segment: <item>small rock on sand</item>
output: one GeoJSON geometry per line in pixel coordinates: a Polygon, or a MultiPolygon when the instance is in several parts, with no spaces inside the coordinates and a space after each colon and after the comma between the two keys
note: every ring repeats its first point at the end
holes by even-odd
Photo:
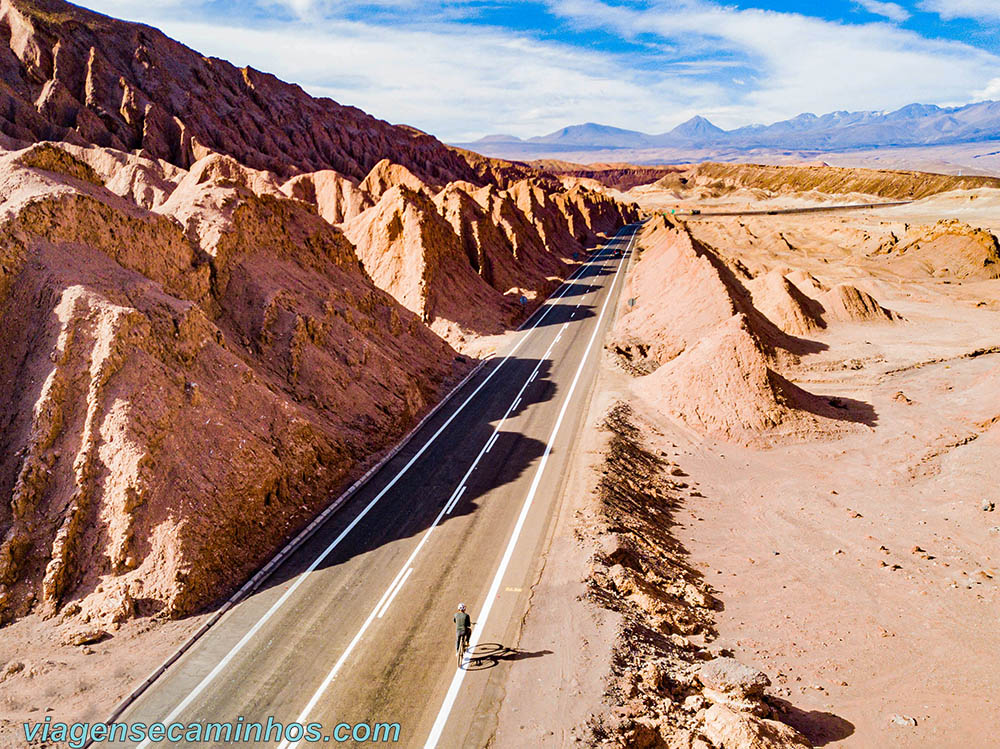
{"type": "Polygon", "coordinates": [[[914,717],[898,714],[893,714],[890,718],[890,723],[900,726],[916,727],[917,721],[914,717]]]}
{"type": "Polygon", "coordinates": [[[811,747],[810,742],[795,729],[783,723],[760,718],[744,713],[737,712],[717,703],[704,713],[704,734],[714,745],[722,747],[752,747],[756,749],[787,749],[811,747]]]}
{"type": "Polygon", "coordinates": [[[63,643],[66,645],[80,646],[93,644],[101,641],[109,636],[107,632],[101,629],[95,628],[91,628],[68,633],[63,639],[63,643]]]}
{"type": "Polygon", "coordinates": [[[770,679],[760,670],[744,664],[733,658],[727,657],[720,657],[707,662],[698,669],[697,676],[703,685],[712,690],[741,698],[758,697],[762,695],[765,688],[771,684],[770,679]]]}

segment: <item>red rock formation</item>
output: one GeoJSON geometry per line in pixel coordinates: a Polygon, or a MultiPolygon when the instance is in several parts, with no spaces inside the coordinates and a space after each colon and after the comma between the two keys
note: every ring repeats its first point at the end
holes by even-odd
{"type": "Polygon", "coordinates": [[[360,180],[382,159],[388,158],[436,185],[455,179],[483,180],[462,156],[430,136],[411,128],[395,127],[351,107],[309,96],[301,88],[251,68],[238,68],[223,60],[204,57],[150,27],[116,20],[58,0],[0,0],[0,29],[8,45],[0,59],[0,131],[27,144],[41,139],[105,146],[124,151],[141,149],[145,155],[185,168],[212,151],[230,155],[244,165],[286,176],[329,169],[360,180]]]}
{"type": "Polygon", "coordinates": [[[105,621],[160,610],[175,615],[193,611],[244,578],[338,489],[366,455],[397,438],[436,397],[454,365],[454,352],[364,274],[349,242],[307,205],[273,194],[267,177],[212,156],[187,173],[155,214],[108,191],[93,168],[51,145],[0,159],[2,258],[0,262],[0,378],[6,385],[0,401],[0,491],[12,501],[0,504],[0,617],[10,619],[34,608],[51,613],[71,602],[82,617],[105,621]]]}
{"type": "Polygon", "coordinates": [[[522,320],[551,291],[570,266],[565,262],[595,240],[596,232],[616,228],[630,218],[632,210],[589,190],[553,191],[531,181],[521,181],[505,192],[490,186],[479,188],[464,182],[451,183],[432,199],[426,186],[399,165],[379,164],[359,186],[365,195],[381,195],[377,204],[343,224],[345,234],[357,247],[359,257],[376,284],[418,315],[442,336],[461,349],[470,336],[498,333],[522,320]],[[521,305],[522,296],[532,303],[521,305]]]}

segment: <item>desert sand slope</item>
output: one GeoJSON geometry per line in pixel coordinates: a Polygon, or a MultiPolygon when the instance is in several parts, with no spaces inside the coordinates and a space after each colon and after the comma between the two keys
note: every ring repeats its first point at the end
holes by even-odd
{"type": "Polygon", "coordinates": [[[0,379],[6,384],[0,406],[0,487],[12,501],[0,505],[0,616],[9,621],[34,609],[47,615],[58,611],[103,624],[138,614],[183,614],[205,604],[240,581],[337,489],[365,456],[396,438],[435,397],[454,366],[454,352],[367,277],[345,238],[305,204],[271,194],[275,183],[216,156],[185,175],[155,214],[105,189],[93,168],[50,145],[4,156],[0,162],[0,230],[3,234],[0,279],[0,379]]]}
{"type": "Polygon", "coordinates": [[[891,263],[919,268],[931,276],[946,276],[961,279],[991,279],[1000,277],[1000,246],[995,235],[985,229],[971,226],[956,219],[940,220],[932,226],[914,226],[905,236],[902,241],[886,243],[881,249],[891,263]]]}
{"type": "Polygon", "coordinates": [[[744,444],[763,444],[763,434],[769,445],[780,437],[827,433],[836,427],[834,407],[789,382],[772,369],[744,315],[739,313],[724,321],[670,362],[636,381],[635,390],[642,398],[657,405],[668,414],[700,433],[714,438],[744,444]]]}
{"type": "Polygon", "coordinates": [[[141,149],[145,155],[186,168],[211,151],[227,154],[248,166],[289,177],[297,173],[330,169],[359,180],[386,156],[428,181],[442,183],[455,179],[482,180],[461,155],[414,128],[392,126],[357,109],[307,95],[302,89],[250,68],[238,68],[222,60],[202,56],[150,27],[116,20],[58,0],[3,0],[0,4],[0,23],[5,41],[5,54],[0,56],[3,84],[0,88],[0,131],[25,144],[39,140],[61,140],[129,151],[141,149]]]}
{"type": "Polygon", "coordinates": [[[870,294],[850,284],[838,284],[831,290],[809,274],[799,271],[790,271],[786,268],[775,268],[745,282],[751,292],[754,305],[783,331],[792,335],[805,336],[825,328],[832,321],[874,322],[900,320],[901,316],[883,306],[870,294]]]}
{"type": "Polygon", "coordinates": [[[782,269],[776,268],[746,282],[746,286],[751,293],[754,305],[783,331],[792,335],[806,335],[825,326],[822,314],[824,309],[813,300],[782,273],[782,269]]]}
{"type": "Polygon", "coordinates": [[[753,300],[744,283],[749,278],[739,266],[730,267],[710,248],[694,239],[688,231],[664,216],[658,216],[643,228],[638,243],[642,251],[638,267],[643,269],[628,276],[623,294],[623,306],[612,336],[612,347],[638,371],[649,371],[668,362],[693,345],[716,326],[739,313],[745,316],[749,327],[767,356],[776,356],[776,346],[789,350],[795,349],[794,340],[784,334],[754,306],[753,300]]]}
{"type": "Polygon", "coordinates": [[[622,307],[609,344],[623,366],[637,376],[635,391],[673,418],[704,435],[741,444],[772,445],[787,437],[830,435],[866,418],[843,400],[817,397],[791,383],[778,373],[782,367],[795,364],[802,355],[823,350],[825,345],[803,337],[825,328],[832,321],[898,321],[899,316],[883,308],[871,295],[845,283],[830,290],[809,274],[776,267],[753,276],[737,258],[725,260],[720,252],[694,238],[688,229],[660,215],[644,227],[639,240],[641,252],[626,281],[622,307]]]}

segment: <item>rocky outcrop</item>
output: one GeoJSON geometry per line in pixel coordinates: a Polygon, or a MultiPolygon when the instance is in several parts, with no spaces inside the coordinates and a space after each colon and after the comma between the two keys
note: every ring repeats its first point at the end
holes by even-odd
{"type": "Polygon", "coordinates": [[[332,170],[325,170],[293,177],[282,186],[282,191],[289,196],[314,205],[322,218],[332,224],[339,224],[351,219],[374,204],[372,197],[361,190],[354,181],[332,170]]]}
{"type": "Polygon", "coordinates": [[[608,436],[597,489],[597,520],[580,534],[583,541],[595,548],[587,581],[589,600],[621,615],[603,707],[589,720],[590,746],[723,749],[798,749],[812,745],[797,730],[779,721],[782,704],[765,693],[771,682],[762,671],[710,648],[715,636],[713,610],[719,605],[701,574],[688,563],[683,547],[672,534],[673,516],[688,485],[670,478],[679,468],[649,448],[642,436],[654,428],[623,403],[614,404],[602,425],[608,436]]]}
{"type": "Polygon", "coordinates": [[[778,269],[774,269],[748,281],[745,285],[751,293],[754,305],[758,309],[779,328],[786,333],[793,335],[807,335],[826,326],[822,313],[821,306],[812,300],[778,269]]]}
{"type": "Polygon", "coordinates": [[[342,229],[357,249],[358,255],[373,280],[460,350],[475,336],[496,334],[522,321],[567,273],[574,255],[579,259],[597,240],[598,235],[613,230],[635,217],[633,210],[598,193],[577,189],[566,191],[551,190],[545,182],[523,181],[504,191],[489,185],[479,188],[467,182],[452,182],[435,195],[409,171],[382,163],[357,188],[377,203],[344,223],[342,229]]]}
{"type": "Polygon", "coordinates": [[[704,188],[712,195],[722,195],[741,189],[763,190],[768,194],[781,194],[815,192],[826,194],[859,194],[885,200],[915,200],[949,191],[1000,186],[1000,180],[994,177],[958,176],[920,172],[832,167],[828,166],[775,166],[755,164],[705,162],[679,172],[665,176],[656,182],[657,187],[665,190],[678,189],[689,191],[695,188],[704,188]]]}
{"type": "Polygon", "coordinates": [[[448,332],[435,326],[455,323],[470,331],[485,334],[501,332],[518,314],[516,300],[504,298],[475,272],[460,240],[447,220],[440,214],[431,197],[403,186],[396,186],[389,189],[375,206],[345,225],[346,236],[357,246],[359,258],[376,285],[390,293],[404,306],[441,333],[448,332]]]}
{"type": "Polygon", "coordinates": [[[425,180],[439,185],[455,179],[483,180],[462,156],[428,135],[414,129],[389,125],[355,108],[307,95],[301,88],[251,68],[238,68],[223,60],[204,57],[150,27],[116,20],[58,0],[1,0],[0,21],[6,48],[0,62],[4,84],[0,89],[0,132],[25,144],[40,140],[65,141],[135,151],[186,169],[211,151],[229,155],[245,165],[284,176],[330,169],[360,181],[384,157],[407,168],[425,180]]]}
{"type": "Polygon", "coordinates": [[[457,374],[454,352],[368,277],[347,240],[303,202],[273,195],[274,180],[214,156],[183,176],[154,213],[100,186],[72,153],[47,153],[43,161],[30,151],[5,156],[0,164],[0,248],[0,342],[7,354],[0,363],[0,377],[8,385],[0,402],[0,486],[11,501],[0,506],[0,617],[7,620],[33,610],[47,614],[66,609],[91,622],[112,623],[137,614],[183,615],[207,603],[244,578],[342,486],[365,457],[396,439],[439,394],[446,379],[457,374]]]}
{"type": "Polygon", "coordinates": [[[1000,244],[994,234],[984,228],[976,228],[955,219],[940,220],[935,225],[913,227],[903,239],[884,243],[875,254],[885,255],[892,264],[914,267],[932,276],[965,279],[992,279],[1000,277],[1000,244]]]}
{"type": "Polygon", "coordinates": [[[783,331],[792,335],[805,336],[825,328],[832,322],[886,322],[903,320],[900,315],[884,307],[870,294],[850,284],[839,284],[831,289],[808,274],[792,272],[776,268],[748,281],[746,285],[751,292],[754,305],[783,331]]]}
{"type": "Polygon", "coordinates": [[[741,269],[732,269],[710,248],[694,239],[687,230],[661,215],[644,226],[638,240],[638,247],[642,250],[641,259],[626,281],[622,296],[624,303],[609,344],[630,369],[638,373],[647,373],[669,362],[699,341],[717,326],[741,313],[765,355],[772,358],[781,346],[792,347],[788,338],[756,308],[744,282],[748,280],[741,269]]]}
{"type": "Polygon", "coordinates": [[[750,445],[772,445],[781,440],[828,435],[870,418],[865,409],[855,410],[846,401],[813,396],[778,373],[783,366],[797,361],[801,354],[821,349],[821,345],[798,336],[824,328],[832,320],[866,321],[899,319],[897,315],[881,307],[871,296],[849,285],[829,289],[807,274],[794,274],[778,268],[755,278],[738,262],[727,263],[716,251],[692,237],[689,231],[662,216],[651,221],[639,236],[640,257],[626,281],[622,304],[609,346],[625,369],[637,377],[633,388],[668,416],[710,437],[750,445]]]}
{"type": "Polygon", "coordinates": [[[744,315],[738,313],[717,326],[691,347],[665,365],[634,383],[638,392],[660,406],[668,414],[703,433],[727,440],[745,443],[752,443],[763,433],[773,439],[777,430],[803,432],[816,425],[800,410],[809,395],[776,373],[770,366],[744,315]]]}
{"type": "Polygon", "coordinates": [[[638,166],[630,164],[593,164],[583,165],[570,162],[543,159],[529,162],[533,167],[572,181],[592,181],[605,187],[625,191],[638,186],[654,183],[667,175],[684,171],[684,167],[674,166],[638,166]]]}
{"type": "Polygon", "coordinates": [[[0,516],[0,624],[33,611],[80,618],[98,627],[145,615],[181,616],[203,607],[237,586],[359,472],[364,463],[401,436],[472,362],[457,354],[483,334],[502,333],[522,321],[599,236],[636,217],[635,209],[586,190],[565,190],[553,179],[525,167],[460,154],[417,130],[388,124],[250,69],[203,57],[148,27],[117,21],[58,0],[0,0],[0,71],[0,203],[0,416],[0,516]]]}

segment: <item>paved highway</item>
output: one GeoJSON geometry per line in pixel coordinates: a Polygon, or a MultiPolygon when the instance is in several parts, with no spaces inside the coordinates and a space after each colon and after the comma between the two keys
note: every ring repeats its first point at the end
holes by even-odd
{"type": "Polygon", "coordinates": [[[796,214],[803,214],[825,212],[834,212],[848,210],[860,210],[893,207],[907,205],[913,202],[912,200],[888,202],[817,206],[779,209],[754,209],[723,211],[692,211],[676,212],[676,216],[690,217],[696,219],[701,217],[741,216],[796,214]]]}
{"type": "MultiPolygon", "coordinates": [[[[584,410],[590,396],[605,334],[615,309],[636,226],[627,227],[588,260],[533,316],[511,342],[474,377],[353,498],[277,569],[258,591],[233,608],[119,718],[121,722],[163,723],[234,722],[321,723],[332,745],[361,746],[365,742],[335,740],[351,734],[338,724],[399,723],[398,747],[482,747],[492,736],[508,673],[522,659],[552,656],[512,650],[557,506],[584,410]],[[472,651],[485,657],[456,668],[452,616],[459,601],[467,602],[473,621],[472,651]]],[[[289,749],[311,743],[285,740],[244,744],[289,749]]],[[[181,742],[138,743],[140,748],[181,742]]]]}

